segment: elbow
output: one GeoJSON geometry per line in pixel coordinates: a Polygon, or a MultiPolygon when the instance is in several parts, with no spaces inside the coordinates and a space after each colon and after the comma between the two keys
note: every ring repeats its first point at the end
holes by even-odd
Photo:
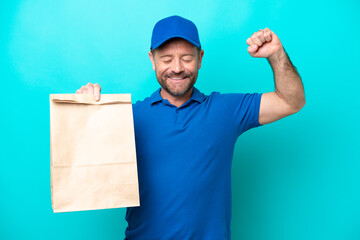
{"type": "Polygon", "coordinates": [[[292,107],[293,114],[298,112],[305,106],[306,102],[305,98],[301,99],[298,103],[297,101],[297,104],[292,107]]]}
{"type": "Polygon", "coordinates": [[[302,102],[301,108],[300,109],[304,107],[306,103],[305,97],[302,102]]]}
{"type": "Polygon", "coordinates": [[[298,110],[299,111],[304,107],[306,103],[305,96],[301,99],[300,104],[300,106],[298,110]]]}

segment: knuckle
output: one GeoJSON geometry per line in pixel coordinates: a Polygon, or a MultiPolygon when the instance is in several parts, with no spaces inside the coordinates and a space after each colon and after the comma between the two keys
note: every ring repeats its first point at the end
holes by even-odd
{"type": "Polygon", "coordinates": [[[85,86],[81,86],[81,88],[77,90],[77,93],[83,94],[85,91],[85,86]]]}

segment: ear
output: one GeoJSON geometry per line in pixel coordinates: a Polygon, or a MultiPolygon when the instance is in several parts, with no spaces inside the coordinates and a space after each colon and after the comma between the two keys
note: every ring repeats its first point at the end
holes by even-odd
{"type": "Polygon", "coordinates": [[[204,50],[201,50],[199,55],[198,64],[198,69],[202,68],[201,67],[202,57],[203,59],[204,54],[204,50]]]}
{"type": "Polygon", "coordinates": [[[149,51],[149,57],[152,63],[152,67],[155,72],[155,62],[153,54],[152,55],[151,51],[149,51]]]}

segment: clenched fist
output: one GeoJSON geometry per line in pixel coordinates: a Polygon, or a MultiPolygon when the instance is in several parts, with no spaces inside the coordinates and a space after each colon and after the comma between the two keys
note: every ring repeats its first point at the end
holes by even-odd
{"type": "Polygon", "coordinates": [[[261,58],[272,58],[276,57],[281,54],[284,50],[282,45],[277,35],[268,28],[263,29],[265,30],[260,29],[260,30],[252,34],[253,35],[249,38],[248,38],[246,42],[249,46],[247,50],[252,57],[261,58]]]}

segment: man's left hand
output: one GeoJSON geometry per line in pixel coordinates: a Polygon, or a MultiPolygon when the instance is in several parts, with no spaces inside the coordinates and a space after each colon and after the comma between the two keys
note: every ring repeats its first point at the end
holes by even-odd
{"type": "Polygon", "coordinates": [[[260,58],[269,58],[267,59],[275,58],[282,54],[284,50],[282,45],[277,35],[268,28],[263,29],[265,30],[260,29],[260,30],[254,33],[253,33],[251,37],[247,39],[246,43],[249,45],[248,50],[249,54],[253,57],[260,58]]]}

